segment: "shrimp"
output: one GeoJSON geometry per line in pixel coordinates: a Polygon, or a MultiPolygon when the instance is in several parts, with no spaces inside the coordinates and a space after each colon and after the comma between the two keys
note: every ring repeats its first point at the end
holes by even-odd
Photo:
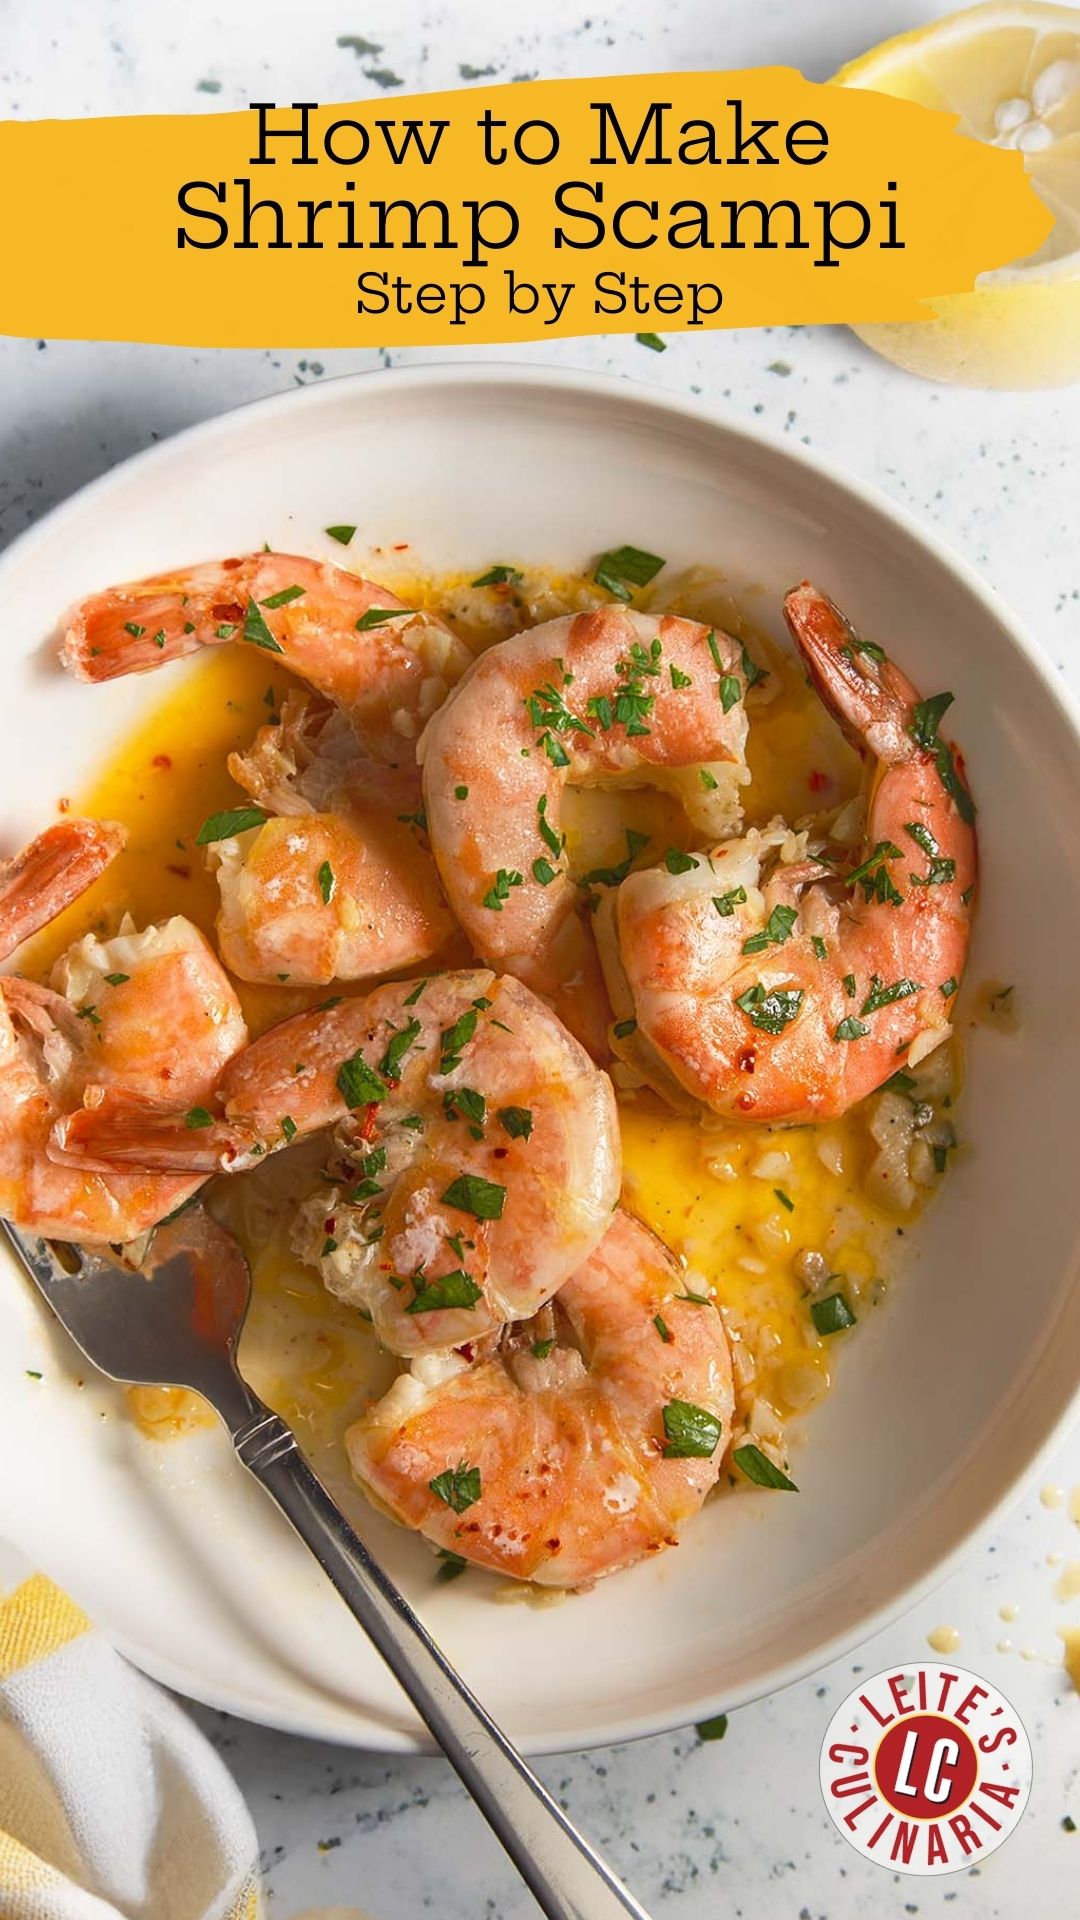
{"type": "Polygon", "coordinates": [[[562,1288],[540,1322],[512,1330],[495,1354],[470,1364],[456,1355],[441,1363],[418,1360],[345,1435],[352,1472],[377,1503],[444,1550],[497,1572],[555,1587],[581,1587],[677,1543],[680,1524],[697,1511],[717,1479],[731,1434],[734,1401],[729,1350],[719,1310],[688,1295],[676,1260],[643,1225],[620,1209],[597,1249],[562,1288]]]}
{"type": "Polygon", "coordinates": [[[471,660],[467,648],[436,615],[408,610],[389,590],[328,563],[300,556],[261,552],[184,568],[105,590],[83,600],[67,616],[60,658],[76,677],[94,682],[145,670],[234,639],[259,647],[342,709],[372,760],[393,767],[471,660]]]}
{"type": "Polygon", "coordinates": [[[862,640],[830,600],[807,583],[787,595],[785,614],[813,686],[872,769],[865,842],[846,874],[832,861],[799,857],[762,875],[762,835],[717,845],[678,876],[656,869],[630,875],[619,889],[615,907],[625,1012],[637,1021],[642,1050],[693,1096],[728,1119],[799,1122],[836,1118],[906,1064],[914,1065],[951,1033],[950,1012],[967,956],[976,870],[974,810],[959,756],[937,731],[951,694],[924,701],[877,644],[862,640]]]}
{"type": "Polygon", "coordinates": [[[741,646],[728,635],[676,616],[645,616],[614,606],[554,620],[510,638],[481,656],[427,726],[418,747],[431,843],[450,905],[481,959],[512,972],[552,1003],[567,1024],[599,1058],[604,1056],[610,1011],[583,895],[567,871],[560,818],[563,789],[569,785],[660,786],[677,794],[694,823],[715,834],[732,830],[733,778],[741,781],[747,725],[743,701],[747,677],[741,646]]]}
{"type": "Polygon", "coordinates": [[[488,970],[467,970],[389,986],[300,1015],[267,1032],[225,1069],[210,1110],[185,1113],[114,1095],[60,1122],[51,1151],[85,1165],[137,1164],[192,1172],[239,1171],[298,1137],[337,1126],[336,1181],[315,1196],[297,1224],[300,1249],[320,1271],[329,1289],[369,1314],[384,1345],[401,1354],[460,1345],[537,1311],[599,1243],[619,1195],[621,1155],[612,1084],[544,1004],[512,977],[498,979],[488,970]]]}
{"type": "MultiPolygon", "coordinates": [[[[202,1179],[136,1169],[97,1171],[56,1164],[47,1154],[50,1130],[68,1109],[117,1085],[136,1096],[194,1101],[207,1096],[226,1060],[247,1038],[236,994],[204,938],[193,925],[178,917],[139,933],[128,922],[109,940],[88,934],[57,960],[49,988],[12,975],[0,979],[0,1212],[24,1229],[62,1240],[120,1243],[134,1241],[192,1196],[202,1179]]],[[[10,929],[15,904],[22,938],[48,923],[90,881],[124,842],[121,827],[72,819],[47,831],[10,865],[0,887],[0,918],[10,929]]]]}
{"type": "Polygon", "coordinates": [[[123,847],[126,831],[116,823],[76,818],[60,821],[40,835],[18,855],[0,864],[0,960],[4,959],[90,887],[123,847]]]}
{"type": "Polygon", "coordinates": [[[229,969],[243,980],[318,985],[376,976],[419,965],[443,948],[454,930],[430,852],[419,841],[411,812],[420,802],[417,767],[375,771],[360,755],[356,740],[341,711],[297,691],[285,696],[278,725],[262,728],[248,753],[229,755],[230,772],[260,806],[279,816],[208,846],[208,863],[216,869],[222,902],[216,923],[219,951],[229,969]]]}

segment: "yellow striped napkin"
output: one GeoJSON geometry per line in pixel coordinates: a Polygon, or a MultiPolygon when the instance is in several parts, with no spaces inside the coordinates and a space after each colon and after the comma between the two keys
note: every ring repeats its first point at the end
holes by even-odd
{"type": "Polygon", "coordinates": [[[257,1843],[251,1819],[232,1778],[209,1744],[173,1700],[121,1659],[74,1604],[47,1579],[35,1574],[0,1600],[0,1920],[259,1920],[263,1910],[257,1874],[257,1843]]]}

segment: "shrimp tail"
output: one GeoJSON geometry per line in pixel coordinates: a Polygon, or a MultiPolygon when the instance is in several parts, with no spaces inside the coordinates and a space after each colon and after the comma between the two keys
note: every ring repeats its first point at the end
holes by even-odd
{"type": "Polygon", "coordinates": [[[62,820],[33,840],[23,851],[0,867],[0,959],[8,957],[15,949],[58,916],[70,904],[87,890],[117,855],[126,841],[126,830],[119,824],[82,818],[62,820]]]}
{"type": "Polygon", "coordinates": [[[235,1166],[243,1149],[235,1127],[197,1107],[186,1112],[164,1108],[124,1090],[89,1089],[96,1101],[58,1119],[49,1137],[48,1154],[52,1161],[101,1171],[132,1164],[148,1171],[208,1173],[235,1166]]]}
{"type": "Polygon", "coordinates": [[[913,686],[876,644],[865,641],[835,603],[807,581],[785,595],[784,615],[817,694],[856,751],[889,765],[899,765],[911,759],[918,750],[909,732],[912,711],[918,698],[913,686]]]}

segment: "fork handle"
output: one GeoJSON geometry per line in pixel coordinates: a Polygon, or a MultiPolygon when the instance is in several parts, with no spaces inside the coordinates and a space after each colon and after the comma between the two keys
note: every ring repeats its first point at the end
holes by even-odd
{"type": "Polygon", "coordinates": [[[400,1684],[468,1790],[549,1920],[649,1920],[643,1909],[579,1833],[444,1656],[398,1589],[375,1561],[302,1456],[291,1428],[242,1384],[247,1417],[226,1418],[239,1459],[268,1492],[313,1554],[400,1684]]]}

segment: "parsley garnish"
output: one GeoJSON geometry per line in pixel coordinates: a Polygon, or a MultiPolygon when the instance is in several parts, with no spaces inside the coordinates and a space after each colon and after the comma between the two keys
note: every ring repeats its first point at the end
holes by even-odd
{"type": "Polygon", "coordinates": [[[835,1040],[848,1042],[856,1040],[868,1034],[870,1030],[868,1025],[862,1020],[853,1016],[846,1016],[838,1025],[835,1032],[835,1040]]]}
{"type": "Polygon", "coordinates": [[[742,949],[744,955],[759,953],[771,945],[782,945],[789,939],[797,921],[797,910],[791,906],[778,905],[771,912],[764,929],[744,942],[742,949]]]}
{"type": "Polygon", "coordinates": [[[487,908],[494,911],[502,911],[504,902],[509,898],[511,889],[523,885],[523,875],[515,870],[508,870],[500,868],[495,876],[493,885],[485,895],[482,904],[487,908]]]}
{"type": "Polygon", "coordinates": [[[648,585],[666,563],[664,559],[630,545],[625,545],[602,554],[597,563],[593,576],[596,583],[621,601],[628,602],[633,598],[634,591],[648,585]]]}
{"type": "Polygon", "coordinates": [[[335,875],[329,861],[323,861],[317,872],[317,882],[323,903],[328,905],[333,897],[336,885],[335,875]]]}
{"type": "Polygon", "coordinates": [[[583,876],[579,884],[583,887],[598,885],[613,887],[620,885],[629,873],[635,857],[649,844],[650,836],[631,829],[625,829],[627,852],[623,861],[612,867],[595,869],[583,876]]]}
{"type": "Polygon", "coordinates": [[[902,857],[901,852],[891,841],[885,840],[877,843],[865,861],[846,876],[845,884],[848,888],[860,883],[863,887],[865,900],[869,902],[876,899],[880,904],[901,905],[902,897],[889,876],[885,863],[902,857]]]}
{"type": "Polygon", "coordinates": [[[402,1029],[393,1029],[384,1054],[379,1063],[379,1073],[390,1079],[399,1079],[401,1066],[404,1056],[411,1048],[422,1030],[422,1022],[414,1017],[402,1029]]]}
{"type": "Polygon", "coordinates": [[[794,989],[774,989],[768,992],[759,981],[736,998],[735,1004],[749,1017],[754,1027],[771,1035],[779,1035],[798,1015],[803,999],[803,991],[794,989]]]}
{"type": "Polygon", "coordinates": [[[662,1417],[665,1439],[663,1454],[665,1458],[710,1458],[715,1452],[721,1437],[722,1423],[715,1414],[692,1403],[676,1399],[663,1406],[662,1417]]]}
{"type": "Polygon", "coordinates": [[[828,1336],[847,1329],[856,1324],[856,1318],[842,1293],[838,1292],[811,1303],[810,1312],[816,1331],[822,1336],[828,1336]]]}
{"type": "Polygon", "coordinates": [[[740,885],[719,896],[714,896],[712,902],[715,909],[720,916],[725,918],[733,916],[737,905],[745,903],[747,899],[746,891],[744,887],[740,885]]]}
{"type": "Polygon", "coordinates": [[[497,1110],[496,1117],[506,1133],[512,1138],[530,1138],[533,1128],[533,1115],[531,1109],[517,1106],[509,1106],[497,1110]]]}
{"type": "Polygon", "coordinates": [[[753,1443],[747,1443],[734,1450],[732,1459],[746,1477],[759,1487],[798,1491],[796,1484],[753,1443]]]}
{"type": "Polygon", "coordinates": [[[304,596],[305,591],[300,585],[291,585],[277,592],[264,600],[261,604],[266,609],[274,610],[290,603],[304,596]]]}
{"type": "Polygon", "coordinates": [[[350,543],[356,532],[356,525],[341,524],[328,527],[324,529],[327,535],[339,544],[346,546],[350,543]]]}
{"type": "Polygon", "coordinates": [[[127,973],[117,972],[108,974],[104,976],[105,983],[113,987],[126,983],[130,977],[127,973]]]}
{"type": "Polygon", "coordinates": [[[926,875],[908,874],[911,884],[928,886],[948,883],[955,878],[956,863],[954,859],[940,856],[938,843],[935,837],[923,823],[913,822],[905,825],[905,831],[927,856],[928,868],[926,875]]]}
{"type": "Polygon", "coordinates": [[[472,587],[477,588],[508,584],[519,584],[523,578],[522,572],[512,566],[504,564],[496,564],[471,582],[472,587]]]}
{"type": "Polygon", "coordinates": [[[880,977],[876,974],[871,977],[870,991],[860,1011],[863,1016],[874,1013],[881,1008],[899,1001],[921,991],[921,984],[908,978],[902,978],[889,987],[884,987],[880,977]]]}
{"type": "Polygon", "coordinates": [[[919,747],[933,755],[936,769],[943,786],[955,803],[962,819],[968,826],[974,823],[976,812],[974,803],[957,770],[953,752],[948,743],[940,739],[938,732],[941,720],[954,698],[951,692],[945,692],[918,703],[914,709],[909,733],[919,747]]]}
{"type": "Polygon", "coordinates": [[[482,1290],[464,1269],[456,1269],[434,1279],[428,1279],[419,1274],[411,1276],[415,1290],[414,1299],[405,1307],[405,1312],[411,1315],[454,1308],[471,1308],[482,1295],[482,1290]]]}
{"type": "Polygon", "coordinates": [[[254,806],[244,806],[219,812],[208,817],[197,832],[195,845],[202,846],[228,839],[266,823],[268,816],[262,809],[254,806]]]}
{"type": "Polygon", "coordinates": [[[441,1196],[442,1202],[469,1214],[479,1220],[499,1220],[502,1216],[507,1190],[503,1185],[489,1181],[477,1175],[465,1173],[456,1177],[441,1196]]]}
{"type": "Polygon", "coordinates": [[[472,1039],[475,1033],[478,1016],[476,1009],[470,1008],[465,1011],[452,1026],[442,1031],[440,1044],[441,1048],[439,1074],[446,1074],[454,1070],[460,1063],[462,1050],[472,1039]]]}
{"type": "Polygon", "coordinates": [[[376,1104],[385,1098],[389,1090],[381,1076],[367,1064],[363,1057],[362,1050],[358,1049],[356,1053],[340,1065],[336,1078],[336,1085],[349,1109],[354,1110],[362,1106],[376,1104]]]}
{"type": "Polygon", "coordinates": [[[185,1127],[191,1130],[201,1130],[214,1125],[213,1116],[204,1108],[200,1106],[194,1106],[185,1113],[184,1120],[185,1127]]]}
{"type": "Polygon", "coordinates": [[[665,865],[669,873],[673,875],[679,875],[697,868],[700,864],[699,860],[688,853],[678,849],[669,848],[665,854],[665,865]]]}
{"type": "Polygon", "coordinates": [[[479,1468],[471,1467],[466,1461],[462,1461],[454,1468],[449,1468],[428,1483],[431,1491],[457,1514],[461,1514],[478,1501],[481,1495],[481,1476],[479,1468]]]}
{"type": "Polygon", "coordinates": [[[418,610],[404,607],[391,608],[371,607],[355,622],[355,631],[364,632],[381,626],[399,618],[412,617],[418,610]]]}
{"type": "Polygon", "coordinates": [[[284,650],[274,637],[254,599],[248,599],[243,628],[243,639],[265,650],[281,655],[284,650]]]}

